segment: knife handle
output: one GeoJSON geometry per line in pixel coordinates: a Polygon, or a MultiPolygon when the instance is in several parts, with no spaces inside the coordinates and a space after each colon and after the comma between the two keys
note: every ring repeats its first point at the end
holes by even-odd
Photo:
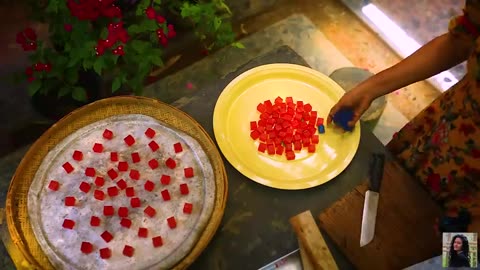
{"type": "Polygon", "coordinates": [[[379,193],[381,181],[383,177],[385,159],[385,155],[382,153],[376,153],[372,155],[372,157],[370,165],[370,174],[371,190],[379,193]]]}

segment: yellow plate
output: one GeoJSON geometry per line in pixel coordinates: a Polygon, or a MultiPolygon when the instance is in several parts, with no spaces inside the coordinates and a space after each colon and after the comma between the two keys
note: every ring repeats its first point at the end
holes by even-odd
{"type": "Polygon", "coordinates": [[[258,104],[266,100],[273,100],[278,96],[284,98],[291,96],[295,100],[301,100],[312,105],[314,110],[318,111],[318,117],[326,118],[331,108],[343,94],[344,90],[330,78],[312,69],[297,65],[289,64],[270,64],[251,69],[234,79],[223,91],[216,104],[213,117],[213,124],[214,132],[218,145],[228,161],[241,173],[254,181],[267,186],[280,189],[304,189],[320,185],[334,178],[346,168],[353,158],[358,148],[360,137],[360,124],[356,126],[353,132],[343,133],[337,128],[326,126],[326,133],[319,135],[320,141],[316,148],[316,153],[310,153],[305,149],[300,152],[296,152],[296,159],[292,161],[287,161],[285,155],[281,156],[277,155],[272,156],[258,152],[257,148],[259,143],[250,137],[250,121],[256,121],[260,118],[256,108],[258,104]]]}

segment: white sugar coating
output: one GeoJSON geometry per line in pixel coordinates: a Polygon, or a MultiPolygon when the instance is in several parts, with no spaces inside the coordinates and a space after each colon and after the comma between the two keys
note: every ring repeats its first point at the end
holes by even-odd
{"type": "Polygon", "coordinates": [[[207,224],[213,210],[215,195],[215,182],[212,168],[206,155],[200,145],[194,139],[151,118],[143,115],[120,115],[91,124],[70,135],[54,148],[46,157],[38,170],[29,192],[29,214],[34,232],[42,248],[54,266],[60,269],[152,269],[167,269],[173,266],[189,253],[207,224]],[[126,190],[120,190],[117,196],[109,198],[107,188],[115,185],[119,179],[124,179],[129,187],[135,187],[135,196],[141,199],[142,205],[138,208],[132,208],[130,204],[131,197],[126,196],[126,190]],[[129,229],[121,226],[118,208],[123,206],[129,208],[128,218],[133,222],[129,229]],[[105,183],[104,187],[97,187],[94,183],[95,177],[87,177],[84,170],[88,167],[96,168],[96,176],[104,177],[105,183]],[[118,163],[110,160],[111,151],[118,152],[119,161],[127,161],[130,169],[124,173],[117,170],[118,163]],[[83,254],[80,249],[82,241],[93,243],[94,251],[90,254],[83,254]],[[99,249],[109,247],[112,251],[112,257],[107,260],[100,258],[99,249]],[[122,254],[125,244],[136,248],[133,257],[129,258],[122,254]],[[107,204],[115,207],[115,216],[104,217],[103,208],[107,204]],[[65,218],[76,221],[73,230],[65,229],[61,226],[65,218]],[[105,192],[105,201],[95,200],[93,195],[95,188],[105,192]],[[76,205],[72,207],[64,206],[64,199],[68,195],[76,198],[76,205]],[[52,191],[47,188],[50,180],[57,180],[60,184],[59,191],[52,191]],[[115,237],[107,244],[100,236],[106,229],[115,237]],[[163,246],[156,248],[151,244],[154,236],[162,236],[163,246]],[[92,214],[101,218],[100,226],[92,227],[89,222],[92,214]],[[92,187],[88,193],[83,193],[79,188],[82,181],[90,183],[92,187]],[[152,218],[143,213],[148,204],[156,210],[156,215],[152,218]],[[133,180],[128,176],[131,169],[139,170],[141,180],[133,180]],[[130,148],[122,139],[131,134],[137,141],[130,148]],[[176,217],[177,225],[176,229],[170,229],[166,219],[172,216],[176,217]],[[193,204],[193,210],[191,214],[182,213],[185,201],[193,204]],[[75,161],[72,157],[74,150],[83,151],[83,161],[75,161]],[[194,169],[194,178],[184,178],[184,170],[187,166],[194,169]],[[68,175],[61,165],[68,161],[74,167],[74,171],[68,175]],[[173,158],[178,166],[173,170],[166,167],[165,162],[169,158],[173,158]],[[147,179],[155,183],[155,189],[150,192],[143,189],[147,179]],[[165,186],[160,183],[160,178],[164,174],[171,176],[171,183],[165,186]],[[148,238],[138,237],[138,227],[148,228],[148,238]],[[103,153],[96,153],[91,149],[96,142],[104,145],[103,153]],[[104,139],[102,135],[106,127],[114,133],[112,140],[104,139]],[[144,133],[148,127],[156,130],[156,136],[151,140],[144,133]],[[113,168],[120,174],[114,181],[107,175],[107,171],[113,168]],[[189,194],[181,195],[179,185],[185,182],[189,188],[189,194]],[[159,167],[153,170],[148,165],[148,161],[155,158],[159,161],[159,167]],[[140,153],[141,162],[132,163],[131,155],[134,151],[140,153]],[[164,201],[160,192],[167,188],[171,197],[171,201],[164,201]],[[155,153],[148,145],[153,139],[161,147],[155,153]],[[177,142],[181,143],[184,150],[180,153],[175,153],[173,145],[177,142]]]}

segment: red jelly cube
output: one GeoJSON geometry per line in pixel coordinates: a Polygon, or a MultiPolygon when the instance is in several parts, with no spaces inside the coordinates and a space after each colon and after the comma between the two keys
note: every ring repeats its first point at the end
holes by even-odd
{"type": "Polygon", "coordinates": [[[189,192],[188,185],[185,183],[181,184],[180,185],[180,191],[182,195],[187,195],[189,192]]]}
{"type": "Polygon", "coordinates": [[[138,180],[140,179],[140,175],[139,171],[135,170],[131,169],[133,170],[131,170],[129,175],[131,179],[138,180]]]}
{"type": "Polygon", "coordinates": [[[262,133],[259,137],[259,140],[263,142],[265,142],[267,139],[268,135],[266,133],[262,133]]]}
{"type": "Polygon", "coordinates": [[[267,151],[269,155],[274,155],[275,153],[275,146],[272,144],[271,144],[267,146],[267,151]]]}
{"type": "Polygon", "coordinates": [[[312,143],[317,144],[319,143],[319,136],[316,134],[312,136],[311,141],[312,143]]]}
{"type": "Polygon", "coordinates": [[[128,171],[128,169],[129,167],[127,162],[123,161],[121,162],[119,162],[118,165],[118,170],[121,171],[128,171]]]}
{"type": "Polygon", "coordinates": [[[185,203],[183,208],[183,212],[187,214],[191,214],[193,207],[194,206],[190,203],[185,203]]]}
{"type": "Polygon", "coordinates": [[[103,214],[106,216],[113,216],[115,212],[114,207],[112,206],[107,206],[109,205],[105,206],[104,205],[103,214]]]}
{"type": "Polygon", "coordinates": [[[96,173],[95,169],[90,167],[87,167],[85,170],[85,175],[89,177],[94,177],[96,173]]]}
{"type": "Polygon", "coordinates": [[[128,217],[128,215],[129,211],[127,207],[119,207],[118,212],[119,217],[128,217]]]}
{"type": "Polygon", "coordinates": [[[98,252],[100,252],[100,256],[102,259],[106,259],[110,258],[112,254],[110,249],[108,248],[103,248],[98,252]]]}
{"type": "Polygon", "coordinates": [[[126,218],[122,218],[120,222],[120,225],[123,227],[130,228],[132,223],[132,221],[131,220],[126,218]]]}
{"type": "Polygon", "coordinates": [[[149,216],[151,217],[155,216],[156,212],[156,211],[153,207],[149,206],[148,206],[144,209],[144,213],[149,216]]]}
{"type": "Polygon", "coordinates": [[[141,206],[141,202],[139,198],[137,197],[135,197],[131,199],[130,204],[131,202],[131,207],[136,208],[140,207],[141,206]]]}
{"type": "Polygon", "coordinates": [[[293,102],[293,98],[291,97],[286,97],[285,102],[288,104],[292,104],[293,102]]]}
{"type": "Polygon", "coordinates": [[[125,246],[123,250],[123,255],[127,256],[128,257],[132,257],[134,253],[134,248],[132,246],[126,245],[125,246]]]}
{"type": "Polygon", "coordinates": [[[295,141],[294,144],[294,150],[296,151],[300,151],[302,149],[302,145],[301,141],[295,141]]]}
{"type": "Polygon", "coordinates": [[[104,240],[104,241],[108,243],[109,242],[113,239],[113,235],[107,231],[104,231],[101,235],[101,236],[104,240]]]}
{"type": "Polygon", "coordinates": [[[305,112],[309,112],[312,111],[312,106],[311,105],[307,103],[307,104],[304,105],[303,108],[305,112]]]}
{"type": "Polygon", "coordinates": [[[104,149],[102,144],[98,143],[95,143],[93,147],[93,151],[97,153],[99,153],[103,152],[103,148],[104,149]]]}
{"type": "Polygon", "coordinates": [[[125,180],[121,179],[116,183],[118,188],[122,190],[126,189],[127,188],[127,184],[125,180]]]}
{"type": "Polygon", "coordinates": [[[75,197],[67,196],[69,197],[65,197],[65,206],[74,206],[76,201],[75,197]]]}
{"type": "Polygon", "coordinates": [[[129,135],[124,138],[125,143],[129,146],[132,146],[135,142],[135,140],[133,136],[129,135]]]}
{"type": "Polygon", "coordinates": [[[145,135],[150,138],[153,138],[156,134],[156,133],[153,129],[149,128],[145,131],[145,135]]]}
{"type": "Polygon", "coordinates": [[[264,143],[260,143],[258,147],[258,151],[264,153],[265,153],[266,149],[267,149],[267,145],[264,143]]]}
{"type": "Polygon", "coordinates": [[[96,227],[100,225],[100,221],[101,221],[99,217],[95,216],[92,216],[90,221],[90,225],[94,227],[96,227]]]}
{"type": "Polygon", "coordinates": [[[155,248],[158,247],[162,246],[163,245],[163,241],[161,236],[156,236],[158,237],[153,237],[152,239],[152,243],[155,248]]]}
{"type": "Polygon", "coordinates": [[[168,190],[166,189],[164,190],[162,190],[161,192],[162,198],[163,196],[164,201],[169,201],[171,198],[168,190]]]}
{"type": "Polygon", "coordinates": [[[113,132],[111,130],[107,129],[105,129],[102,135],[103,135],[104,138],[110,140],[113,138],[113,132]]]}
{"type": "Polygon", "coordinates": [[[70,174],[74,169],[72,165],[68,162],[67,162],[62,165],[62,166],[67,173],[70,174]]]}
{"type": "Polygon", "coordinates": [[[284,146],[283,148],[280,144],[278,147],[277,145],[276,152],[277,155],[282,155],[284,151],[284,146]]]}
{"type": "Polygon", "coordinates": [[[153,191],[153,190],[155,186],[155,185],[152,181],[148,180],[147,180],[144,185],[145,190],[150,191],[150,192],[153,191]]]}
{"type": "Polygon", "coordinates": [[[179,143],[175,143],[174,145],[174,149],[175,153],[179,153],[183,151],[183,147],[182,147],[181,143],[177,142],[179,143]]]}
{"type": "Polygon", "coordinates": [[[105,181],[104,182],[104,178],[99,176],[97,176],[95,180],[95,185],[99,187],[103,186],[105,181]]]}
{"type": "Polygon", "coordinates": [[[167,220],[168,226],[172,229],[176,228],[176,224],[177,226],[175,218],[172,216],[173,217],[169,217],[167,220]]]}
{"type": "Polygon", "coordinates": [[[91,253],[93,250],[93,245],[91,243],[87,242],[82,242],[81,245],[81,249],[82,253],[87,254],[91,253]]]}
{"type": "Polygon", "coordinates": [[[176,167],[176,163],[175,160],[171,159],[173,158],[169,158],[165,161],[167,162],[165,163],[167,167],[171,168],[169,169],[174,169],[176,167]]]}
{"type": "Polygon", "coordinates": [[[184,174],[186,178],[192,178],[194,176],[194,172],[193,168],[189,167],[184,169],[184,174]]]}
{"type": "Polygon", "coordinates": [[[48,186],[49,189],[55,191],[57,191],[59,188],[59,183],[57,181],[53,180],[51,180],[48,186]]]}
{"type": "Polygon", "coordinates": [[[266,111],[266,107],[261,103],[257,105],[257,110],[261,113],[265,112],[266,111]]]}
{"type": "Polygon", "coordinates": [[[118,177],[118,173],[113,169],[110,169],[107,173],[109,177],[113,180],[118,177]]]}
{"type": "Polygon", "coordinates": [[[253,131],[258,129],[257,122],[255,121],[251,121],[250,124],[250,130],[253,131]]]}
{"type": "Polygon", "coordinates": [[[158,150],[160,148],[158,144],[154,141],[152,141],[148,144],[150,148],[153,152],[154,152],[158,150]]]}
{"type": "Polygon", "coordinates": [[[143,238],[147,238],[148,236],[148,229],[146,228],[140,227],[138,231],[138,236],[143,238]]]}
{"type": "Polygon", "coordinates": [[[171,177],[167,175],[162,175],[160,179],[161,184],[166,185],[168,185],[170,183],[171,179],[171,177]]]}
{"type": "Polygon", "coordinates": [[[250,133],[250,137],[254,140],[256,140],[260,137],[261,133],[256,130],[255,130],[250,133]]]}
{"type": "Polygon", "coordinates": [[[103,201],[105,199],[105,195],[103,191],[99,190],[95,190],[94,193],[94,198],[98,200],[103,201]]]}
{"type": "Polygon", "coordinates": [[[131,154],[132,160],[133,163],[137,163],[140,162],[141,158],[140,160],[140,156],[138,152],[135,152],[131,154]]]}
{"type": "Polygon", "coordinates": [[[308,147],[308,152],[311,153],[315,153],[316,151],[316,149],[315,144],[310,144],[308,147]]]}
{"type": "Polygon", "coordinates": [[[73,228],[75,224],[76,223],[72,220],[68,219],[64,219],[63,225],[62,223],[63,228],[69,229],[73,229],[73,228]]]}
{"type": "Polygon", "coordinates": [[[294,160],[295,158],[295,153],[292,151],[288,151],[287,153],[286,151],[286,156],[287,160],[294,160]]]}
{"type": "Polygon", "coordinates": [[[151,159],[148,163],[149,167],[152,169],[156,169],[159,165],[158,161],[155,159],[151,159]]]}
{"type": "Polygon", "coordinates": [[[127,187],[126,190],[126,195],[127,197],[131,197],[135,196],[135,192],[133,187],[127,187]]]}
{"type": "Polygon", "coordinates": [[[324,123],[324,119],[322,118],[318,118],[317,121],[316,125],[319,126],[323,125],[324,123]]]}
{"type": "Polygon", "coordinates": [[[90,184],[86,182],[82,182],[79,187],[80,190],[85,193],[88,193],[91,188],[91,185],[90,184]]]}
{"type": "Polygon", "coordinates": [[[115,162],[118,161],[118,153],[116,152],[112,152],[111,151],[110,156],[111,161],[115,162]]]}
{"type": "Polygon", "coordinates": [[[77,161],[79,161],[83,160],[83,153],[81,151],[75,150],[72,156],[73,159],[77,161]]]}
{"type": "Polygon", "coordinates": [[[107,192],[110,197],[114,197],[118,195],[119,192],[117,187],[116,186],[112,186],[112,187],[107,188],[107,192]]]}

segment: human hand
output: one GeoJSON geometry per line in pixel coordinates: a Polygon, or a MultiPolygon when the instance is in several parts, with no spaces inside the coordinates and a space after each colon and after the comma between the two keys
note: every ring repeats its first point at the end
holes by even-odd
{"type": "Polygon", "coordinates": [[[363,93],[359,90],[353,89],[345,94],[331,109],[326,123],[331,123],[335,114],[341,110],[349,110],[353,111],[353,118],[348,123],[348,127],[354,127],[356,123],[367,109],[368,109],[372,102],[374,98],[367,94],[363,93]]]}

